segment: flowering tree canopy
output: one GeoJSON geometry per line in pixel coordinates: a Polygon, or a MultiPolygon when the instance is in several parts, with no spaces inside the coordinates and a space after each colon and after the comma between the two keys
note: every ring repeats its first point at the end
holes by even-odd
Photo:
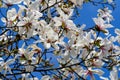
{"type": "Polygon", "coordinates": [[[120,67],[120,48],[118,44],[120,43],[120,29],[115,29],[116,36],[114,36],[109,32],[109,28],[112,28],[113,26],[110,21],[115,20],[111,14],[113,10],[108,8],[111,7],[114,9],[115,4],[113,0],[0,0],[0,17],[1,21],[0,32],[0,79],[7,80],[64,80],[85,80],[89,78],[92,80],[96,80],[96,75],[99,79],[108,80],[118,80],[118,74],[120,67]],[[97,6],[98,5],[103,5],[98,11],[97,17],[93,17],[91,20],[94,22],[94,26],[89,28],[84,24],[78,25],[74,23],[74,18],[79,17],[79,11],[77,10],[82,10],[82,5],[92,3],[91,5],[97,6]],[[106,70],[110,72],[109,77],[104,77],[105,71],[106,70]],[[118,43],[117,45],[114,43],[118,43]]]}

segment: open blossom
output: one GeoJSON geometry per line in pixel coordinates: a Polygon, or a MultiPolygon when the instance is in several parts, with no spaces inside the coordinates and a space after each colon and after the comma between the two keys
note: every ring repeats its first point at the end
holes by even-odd
{"type": "Polygon", "coordinates": [[[11,67],[9,65],[15,62],[16,58],[20,55],[16,55],[13,59],[9,59],[8,61],[4,62],[3,58],[0,57],[0,71],[1,73],[4,69],[4,74],[5,76],[8,70],[10,74],[12,74],[11,67]]]}
{"type": "Polygon", "coordinates": [[[89,68],[88,70],[84,70],[84,78],[86,79],[87,76],[90,76],[91,80],[95,80],[94,74],[96,74],[100,76],[101,76],[105,73],[103,71],[99,69],[95,69],[89,68]]]}
{"type": "Polygon", "coordinates": [[[27,35],[27,38],[29,38],[35,35],[36,35],[35,28],[36,30],[36,26],[39,26],[39,21],[38,20],[41,16],[42,18],[42,13],[41,13],[37,11],[26,10],[26,14],[25,18],[24,15],[22,15],[18,18],[21,20],[17,23],[17,26],[19,26],[19,32],[18,32],[20,35],[25,34],[27,35]]]}
{"type": "Polygon", "coordinates": [[[47,25],[42,28],[41,27],[41,32],[37,34],[40,35],[39,37],[41,39],[35,42],[37,43],[40,42],[43,42],[45,48],[48,49],[52,46],[55,47],[57,46],[55,43],[58,39],[59,38],[57,33],[55,32],[51,26],[53,25],[51,24],[49,24],[47,25]]]}
{"type": "Polygon", "coordinates": [[[111,15],[112,11],[110,10],[106,7],[107,8],[101,9],[98,10],[99,14],[98,12],[98,17],[104,18],[102,19],[108,23],[111,23],[109,22],[113,20],[113,16],[111,15]]]}
{"type": "MultiPolygon", "coordinates": [[[[31,61],[31,64],[34,64],[37,63],[37,60],[36,57],[34,57],[34,55],[35,53],[40,53],[41,52],[41,48],[37,47],[36,44],[29,45],[27,48],[24,48],[25,47],[25,43],[24,42],[21,48],[19,48],[18,52],[20,55],[21,58],[23,58],[23,60],[21,60],[21,63],[23,64],[28,61],[27,60],[30,60],[31,61]],[[31,50],[30,50],[31,49],[31,50]]],[[[29,67],[29,68],[33,68],[33,67],[29,67]]],[[[30,69],[29,70],[30,70],[30,69]]],[[[31,69],[32,70],[32,69],[31,69]]]]}
{"type": "Polygon", "coordinates": [[[4,22],[4,24],[8,27],[12,27],[16,25],[17,21],[16,20],[18,15],[16,9],[14,8],[10,9],[7,11],[7,16],[8,17],[4,18],[5,17],[1,18],[2,22],[4,22]]]}
{"type": "Polygon", "coordinates": [[[74,29],[76,27],[73,21],[71,20],[70,19],[71,15],[72,17],[73,9],[71,9],[69,14],[68,15],[63,12],[60,8],[57,8],[58,14],[60,14],[60,17],[54,17],[53,19],[55,23],[55,25],[53,26],[59,27],[57,26],[62,26],[63,28],[70,29],[74,29]]]}
{"type": "Polygon", "coordinates": [[[109,33],[107,29],[105,28],[112,28],[113,27],[110,23],[113,19],[112,15],[111,14],[111,10],[107,9],[109,8],[103,8],[105,9],[100,9],[98,10],[99,14],[98,12],[98,18],[93,18],[93,20],[96,25],[97,30],[102,31],[106,33],[109,33]]]}
{"type": "Polygon", "coordinates": [[[109,28],[114,27],[112,25],[108,23],[108,24],[100,17],[96,18],[93,18],[93,20],[99,29],[100,30],[106,30],[104,29],[109,28]]]}

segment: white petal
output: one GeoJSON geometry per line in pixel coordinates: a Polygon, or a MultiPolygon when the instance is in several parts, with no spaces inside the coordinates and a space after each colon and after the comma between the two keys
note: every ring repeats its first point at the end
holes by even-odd
{"type": "Polygon", "coordinates": [[[115,29],[115,33],[118,35],[120,35],[120,29],[115,29]]]}
{"type": "Polygon", "coordinates": [[[17,18],[17,13],[15,8],[11,8],[13,9],[8,10],[7,15],[8,20],[13,20],[11,21],[15,20],[16,16],[17,18]]]}
{"type": "Polygon", "coordinates": [[[42,77],[41,80],[50,80],[50,76],[46,75],[42,77]]]}
{"type": "Polygon", "coordinates": [[[3,16],[1,19],[2,22],[6,23],[6,20],[3,16]]]}
{"type": "Polygon", "coordinates": [[[17,24],[17,26],[23,26],[27,23],[24,21],[19,21],[17,24]]]}
{"type": "Polygon", "coordinates": [[[54,50],[59,50],[59,46],[55,44],[52,44],[52,46],[56,49],[54,50]]]}
{"type": "Polygon", "coordinates": [[[103,71],[99,69],[94,69],[96,70],[92,70],[95,74],[102,75],[105,73],[103,71]]]}
{"type": "Polygon", "coordinates": [[[45,41],[44,46],[47,50],[48,49],[52,46],[51,45],[50,43],[46,43],[45,41]]]}
{"type": "Polygon", "coordinates": [[[55,22],[54,26],[61,26],[62,25],[61,18],[57,17],[54,17],[53,19],[55,22]]]}
{"type": "Polygon", "coordinates": [[[100,79],[104,80],[108,80],[110,79],[100,76],[100,79]]]}
{"type": "Polygon", "coordinates": [[[30,1],[31,0],[24,0],[24,3],[25,5],[29,5],[30,1]]]}

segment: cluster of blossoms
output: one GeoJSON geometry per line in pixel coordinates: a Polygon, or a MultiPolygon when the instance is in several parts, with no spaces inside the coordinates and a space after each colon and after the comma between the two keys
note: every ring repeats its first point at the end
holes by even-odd
{"type": "MultiPolygon", "coordinates": [[[[34,72],[38,72],[39,76],[41,76],[41,80],[62,80],[66,79],[70,80],[81,79],[86,79],[90,76],[91,80],[95,80],[94,74],[98,75],[100,79],[109,80],[109,79],[114,80],[118,79],[118,75],[120,59],[119,54],[120,56],[120,47],[112,43],[116,42],[120,43],[120,29],[115,29],[116,37],[113,36],[112,37],[107,28],[114,27],[110,23],[113,19],[111,13],[113,12],[106,7],[98,10],[98,14],[96,18],[93,18],[95,25],[94,27],[89,29],[89,31],[85,29],[86,25],[84,24],[79,27],[76,25],[72,19],[76,7],[79,9],[83,4],[89,2],[89,0],[3,0],[0,7],[6,10],[6,16],[1,11],[1,21],[5,24],[0,28],[2,31],[0,37],[0,73],[1,79],[8,78],[12,78],[13,76],[22,80],[39,80],[38,76],[34,76],[34,72]],[[105,72],[101,69],[104,68],[111,70],[109,78],[104,77],[105,72]],[[104,33],[107,37],[100,36],[100,33],[104,33]],[[17,77],[15,76],[20,75],[17,77]]],[[[111,4],[114,2],[111,0],[105,0],[104,4],[105,3],[111,4]]]]}

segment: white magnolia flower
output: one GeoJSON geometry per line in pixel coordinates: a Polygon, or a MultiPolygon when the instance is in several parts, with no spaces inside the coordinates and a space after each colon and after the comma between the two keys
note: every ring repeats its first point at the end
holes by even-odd
{"type": "Polygon", "coordinates": [[[89,75],[91,78],[91,80],[95,80],[94,74],[96,74],[100,76],[101,76],[105,73],[103,71],[99,69],[95,69],[89,68],[86,72],[85,74],[84,72],[84,78],[87,79],[85,78],[89,75]]]}
{"type": "Polygon", "coordinates": [[[2,22],[4,22],[7,27],[12,27],[16,25],[17,21],[16,20],[18,15],[16,9],[14,8],[10,9],[7,11],[7,19],[3,17],[2,19],[1,17],[2,22]]]}
{"type": "Polygon", "coordinates": [[[17,24],[18,27],[19,25],[19,32],[18,32],[21,36],[22,34],[27,35],[27,38],[29,38],[37,34],[35,31],[36,27],[40,26],[39,25],[39,21],[38,20],[41,16],[42,18],[42,13],[41,13],[37,11],[31,11],[27,10],[26,12],[26,16],[24,17],[21,16],[20,20],[17,24]]]}
{"type": "Polygon", "coordinates": [[[61,26],[64,28],[69,29],[74,29],[72,30],[76,29],[76,27],[73,21],[71,20],[70,19],[71,15],[72,17],[73,9],[71,9],[70,13],[68,15],[63,12],[60,8],[57,8],[57,10],[60,15],[60,17],[54,17],[53,19],[55,23],[54,26],[58,27],[61,26]]]}
{"type": "Polygon", "coordinates": [[[99,55],[101,59],[104,57],[106,57],[110,55],[111,55],[110,49],[111,50],[115,49],[114,48],[114,46],[113,43],[112,45],[113,41],[107,38],[103,39],[104,38],[99,38],[100,41],[101,39],[100,46],[101,44],[99,55]]]}
{"type": "Polygon", "coordinates": [[[104,29],[109,28],[114,27],[110,24],[105,23],[105,21],[100,17],[97,18],[93,18],[93,19],[95,23],[99,29],[100,30],[106,30],[104,29]]]}
{"type": "MultiPolygon", "coordinates": [[[[30,44],[27,48],[23,48],[25,47],[25,43],[24,42],[21,48],[19,48],[18,54],[19,52],[20,56],[25,58],[25,60],[22,60],[21,63],[24,64],[27,60],[31,60],[32,61],[31,64],[33,64],[37,63],[36,59],[37,60],[33,55],[36,53],[37,53],[41,52],[41,48],[37,47],[35,44],[31,45],[30,44]],[[32,48],[31,50],[29,49],[32,48]]],[[[32,68],[34,67],[29,67],[32,68]]]]}
{"type": "Polygon", "coordinates": [[[55,43],[59,38],[58,33],[55,32],[51,26],[53,25],[51,24],[47,24],[49,25],[45,25],[45,26],[41,28],[41,32],[39,33],[40,37],[39,35],[40,40],[39,40],[34,43],[43,42],[45,48],[48,49],[52,46],[55,48],[58,48],[56,44],[55,43]]]}
{"type": "Polygon", "coordinates": [[[4,61],[1,57],[0,60],[0,64],[1,62],[0,67],[0,71],[1,73],[3,69],[4,70],[4,74],[5,76],[8,70],[11,75],[12,73],[11,69],[9,65],[13,63],[14,63],[14,62],[19,55],[17,55],[12,59],[10,59],[5,62],[4,61]]]}
{"type": "Polygon", "coordinates": [[[106,7],[107,8],[101,9],[98,10],[99,14],[98,12],[98,17],[100,17],[104,19],[107,23],[111,23],[109,22],[113,20],[113,16],[111,15],[112,11],[110,10],[106,7]]]}

